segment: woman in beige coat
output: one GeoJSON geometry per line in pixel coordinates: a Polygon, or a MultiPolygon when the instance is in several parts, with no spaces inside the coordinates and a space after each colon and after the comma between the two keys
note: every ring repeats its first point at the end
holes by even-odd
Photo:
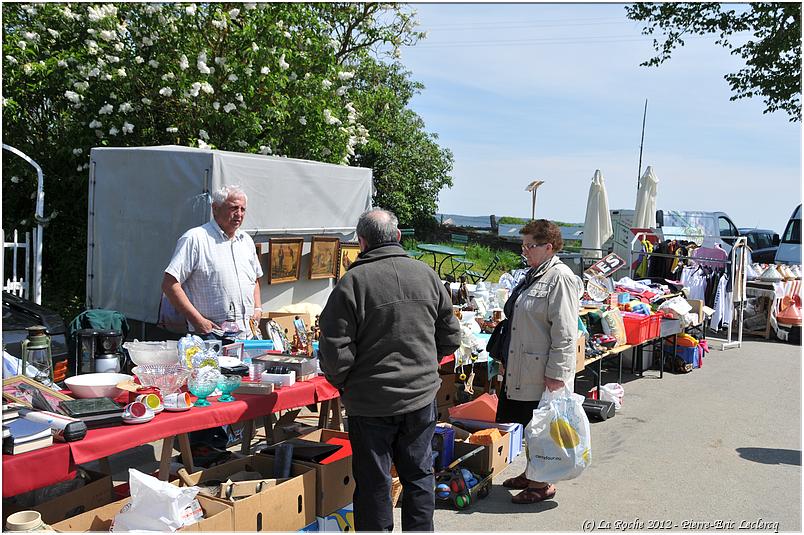
{"type": "MultiPolygon", "coordinates": [[[[554,391],[574,384],[576,343],[578,334],[578,304],[583,282],[555,254],[564,247],[559,227],[550,221],[542,219],[529,222],[520,231],[523,236],[522,250],[530,268],[526,276],[513,291],[504,308],[505,314],[509,321],[509,337],[507,346],[501,353],[505,372],[499,400],[496,421],[501,422],[515,422],[527,426],[545,388],[554,391]]],[[[557,491],[551,483],[528,480],[524,471],[520,476],[505,480],[502,486],[523,491],[512,497],[512,503],[525,504],[539,502],[553,497],[557,491]]]]}

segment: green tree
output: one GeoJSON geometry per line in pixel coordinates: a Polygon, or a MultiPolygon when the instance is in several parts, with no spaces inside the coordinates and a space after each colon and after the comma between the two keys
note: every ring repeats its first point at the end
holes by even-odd
{"type": "Polygon", "coordinates": [[[452,152],[437,145],[437,135],[426,133],[423,120],[407,107],[411,98],[422,89],[422,85],[411,80],[409,74],[400,63],[384,64],[366,57],[357,70],[355,79],[356,93],[355,101],[361,112],[361,120],[372,134],[367,142],[358,148],[355,155],[355,164],[373,169],[375,189],[374,204],[392,210],[397,216],[402,226],[425,228],[433,225],[439,191],[452,185],[451,173],[453,162],[452,152]]]}
{"type": "Polygon", "coordinates": [[[657,55],[641,64],[647,66],[657,66],[669,59],[677,46],[683,46],[685,35],[717,35],[715,42],[745,59],[745,67],[734,73],[724,75],[733,92],[732,100],[759,96],[767,106],[763,113],[784,110],[793,122],[801,120],[801,3],[755,3],[735,5],[712,3],[639,3],[626,6],[627,18],[646,23],[642,34],[651,35],[658,31],[663,35],[663,42],[657,39],[653,42],[657,55]],[[736,46],[730,40],[741,39],[743,31],[752,34],[742,45],[736,46]]]}
{"type": "MultiPolygon", "coordinates": [[[[92,147],[173,144],[294,157],[343,164],[357,164],[356,152],[373,138],[359,108],[355,71],[369,56],[395,55],[401,45],[414,44],[421,36],[407,7],[387,4],[213,3],[29,4],[3,3],[3,140],[34,158],[44,169],[47,214],[44,247],[43,293],[48,304],[60,308],[68,319],[78,311],[84,298],[89,154],[92,147]]],[[[5,153],[3,159],[4,184],[3,227],[9,229],[31,227],[36,177],[27,165],[5,153]]]]}

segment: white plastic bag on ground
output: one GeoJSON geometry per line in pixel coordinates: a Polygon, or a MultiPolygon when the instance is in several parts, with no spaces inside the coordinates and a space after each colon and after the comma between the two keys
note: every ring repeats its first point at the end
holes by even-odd
{"type": "Polygon", "coordinates": [[[172,532],[177,530],[186,524],[188,519],[184,517],[186,507],[192,503],[200,487],[178,487],[133,469],[129,469],[129,482],[131,497],[130,502],[115,516],[112,528],[112,532],[139,531],[172,532]]]}
{"type": "Polygon", "coordinates": [[[624,394],[624,387],[618,383],[608,383],[600,387],[599,398],[604,401],[608,401],[614,403],[615,411],[621,410],[624,394]]]}
{"type": "Polygon", "coordinates": [[[576,478],[591,462],[591,441],[589,421],[582,406],[584,397],[573,393],[567,386],[552,393],[546,389],[540,401],[538,409],[534,410],[532,420],[526,428],[528,461],[526,476],[529,480],[549,483],[576,478]]]}

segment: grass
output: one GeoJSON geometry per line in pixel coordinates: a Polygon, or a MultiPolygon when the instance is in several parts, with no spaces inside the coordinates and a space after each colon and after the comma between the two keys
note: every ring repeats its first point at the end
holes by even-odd
{"type": "MultiPolygon", "coordinates": [[[[502,274],[516,268],[521,267],[521,256],[509,250],[494,250],[487,246],[469,243],[465,249],[467,254],[464,258],[475,263],[469,269],[478,273],[483,273],[492,262],[495,254],[500,255],[500,262],[486,280],[490,282],[497,282],[502,274]]],[[[407,250],[415,250],[418,243],[414,238],[408,238],[403,240],[402,246],[407,250]]],[[[433,256],[431,253],[424,253],[420,259],[427,264],[432,266],[433,256]]],[[[436,254],[436,267],[445,257],[445,255],[436,254]]],[[[450,247],[456,247],[455,244],[444,242],[438,244],[450,247]]],[[[447,260],[444,265],[444,271],[448,271],[449,261],[447,260]]],[[[459,268],[459,272],[464,271],[459,268]]]]}

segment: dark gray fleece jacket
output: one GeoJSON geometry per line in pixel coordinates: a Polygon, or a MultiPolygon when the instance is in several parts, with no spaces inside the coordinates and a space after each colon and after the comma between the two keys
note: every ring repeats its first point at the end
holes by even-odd
{"type": "Polygon", "coordinates": [[[423,262],[410,258],[398,243],[387,243],[360,254],[334,288],[320,317],[320,366],[329,382],[341,389],[343,402],[349,414],[359,416],[392,416],[420,409],[432,402],[440,385],[438,362],[440,357],[453,353],[460,346],[460,326],[452,311],[451,299],[436,273],[423,262]]]}

